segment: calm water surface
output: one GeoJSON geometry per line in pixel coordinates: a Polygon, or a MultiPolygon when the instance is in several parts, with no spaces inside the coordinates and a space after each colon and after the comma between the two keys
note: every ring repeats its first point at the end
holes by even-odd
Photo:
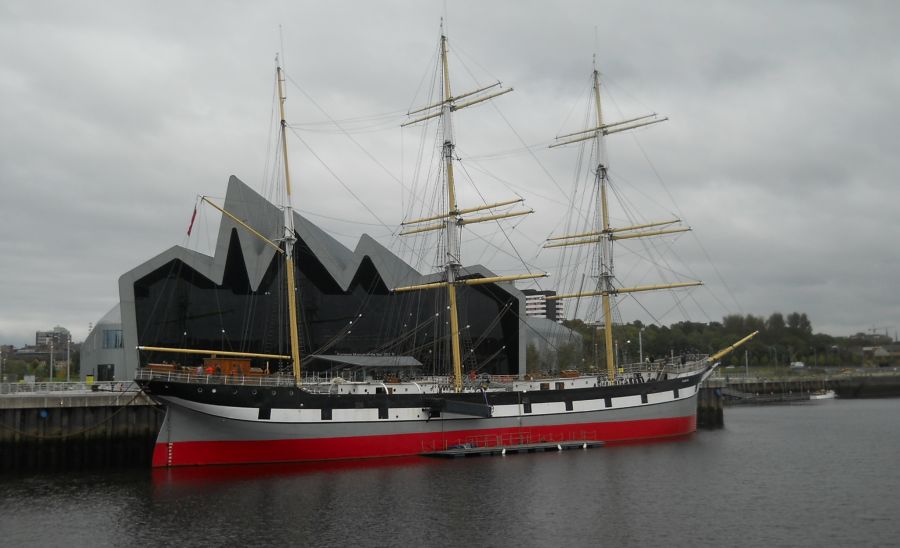
{"type": "Polygon", "coordinates": [[[836,400],[787,406],[728,408],[725,430],[700,432],[684,441],[578,451],[451,460],[405,459],[323,465],[258,466],[0,477],[0,546],[512,546],[900,546],[900,521],[897,517],[900,483],[900,399],[879,400],[836,400]]]}

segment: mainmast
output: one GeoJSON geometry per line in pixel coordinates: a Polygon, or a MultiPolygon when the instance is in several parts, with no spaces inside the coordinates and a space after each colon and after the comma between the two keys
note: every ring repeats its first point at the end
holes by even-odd
{"type": "MultiPolygon", "coordinates": [[[[610,293],[613,288],[612,281],[613,277],[612,248],[612,240],[608,237],[600,239],[599,273],[604,324],[606,359],[608,370],[608,378],[613,379],[615,375],[615,370],[610,368],[610,364],[614,364],[613,353],[612,317],[610,301],[610,293]]],[[[599,195],[600,203],[602,232],[608,236],[610,227],[607,197],[608,182],[607,177],[605,140],[601,136],[595,140],[598,151],[597,157],[599,161],[595,176],[599,183],[600,190],[599,195]]],[[[595,103],[596,121],[598,127],[603,126],[603,120],[600,96],[600,82],[598,69],[594,68],[593,73],[593,90],[595,103]]]]}
{"type": "Polygon", "coordinates": [[[596,296],[601,296],[604,330],[607,377],[611,383],[616,377],[616,364],[614,359],[612,326],[613,322],[611,297],[617,294],[701,285],[699,281],[652,285],[629,288],[616,288],[613,283],[614,277],[613,244],[615,240],[645,237],[688,231],[688,226],[649,231],[644,229],[678,223],[678,219],[617,228],[611,227],[608,203],[608,192],[609,184],[606,157],[605,136],[668,120],[652,114],[608,124],[604,123],[601,104],[600,83],[600,73],[594,68],[592,76],[592,87],[597,126],[589,129],[556,137],[566,140],[550,145],[551,148],[593,139],[598,160],[594,182],[598,186],[600,226],[600,232],[585,232],[549,238],[545,248],[590,244],[599,246],[598,261],[598,287],[596,291],[550,296],[547,300],[596,296]]]}
{"type": "Polygon", "coordinates": [[[276,69],[280,114],[280,129],[286,193],[284,208],[284,251],[287,283],[289,323],[290,333],[290,347],[292,366],[296,386],[301,386],[301,365],[299,347],[299,333],[297,318],[297,296],[293,252],[296,241],[292,203],[290,172],[287,149],[285,110],[284,104],[286,99],[283,91],[284,79],[281,67],[277,64],[276,69]]]}
{"type": "Polygon", "coordinates": [[[462,365],[459,320],[456,289],[458,285],[477,285],[543,277],[547,274],[529,274],[470,279],[460,279],[460,242],[459,231],[463,225],[529,214],[531,210],[510,212],[484,216],[463,218],[465,214],[518,203],[521,199],[506,201],[463,209],[458,208],[453,171],[453,156],[455,145],[453,134],[452,112],[476,104],[512,91],[512,87],[486,95],[478,95],[501,84],[498,83],[454,97],[451,92],[447,47],[447,37],[442,32],[440,44],[442,78],[443,82],[441,102],[412,111],[408,114],[430,111],[430,113],[404,124],[405,126],[440,116],[442,127],[442,159],[444,163],[444,179],[447,195],[448,211],[434,216],[403,222],[403,226],[418,224],[429,221],[442,221],[437,223],[404,230],[400,235],[405,235],[436,230],[445,230],[446,252],[444,263],[445,281],[397,288],[393,291],[399,292],[446,287],[449,301],[451,356],[454,391],[462,392],[462,365]],[[466,97],[474,97],[463,103],[457,101],[466,97]]]}

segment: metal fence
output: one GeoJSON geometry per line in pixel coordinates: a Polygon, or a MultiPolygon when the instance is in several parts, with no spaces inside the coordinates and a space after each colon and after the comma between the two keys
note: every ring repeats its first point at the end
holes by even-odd
{"type": "Polygon", "coordinates": [[[124,382],[108,382],[104,381],[91,383],[79,382],[51,382],[29,383],[0,383],[0,394],[5,395],[28,394],[45,394],[67,392],[77,393],[92,392],[133,392],[139,389],[132,381],[124,382]]]}

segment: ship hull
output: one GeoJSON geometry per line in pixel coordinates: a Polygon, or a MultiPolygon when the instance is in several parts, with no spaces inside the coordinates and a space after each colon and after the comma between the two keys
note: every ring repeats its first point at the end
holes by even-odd
{"type": "Polygon", "coordinates": [[[577,440],[617,443],[686,436],[696,430],[696,394],[702,375],[682,379],[632,385],[529,392],[485,392],[470,394],[430,396],[365,395],[361,396],[305,394],[301,391],[198,387],[151,381],[143,386],[168,409],[156,443],[152,461],[153,467],[337,460],[417,455],[465,444],[477,446],[505,446],[526,443],[577,440]],[[471,416],[448,412],[447,399],[471,406],[482,400],[490,410],[490,416],[471,416]]]}

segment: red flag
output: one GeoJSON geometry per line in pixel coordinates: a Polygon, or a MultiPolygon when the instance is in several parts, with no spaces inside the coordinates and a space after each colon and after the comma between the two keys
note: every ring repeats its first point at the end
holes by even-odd
{"type": "Polygon", "coordinates": [[[192,228],[197,214],[197,209],[196,205],[195,205],[188,229],[187,232],[187,236],[191,235],[192,228]]]}

